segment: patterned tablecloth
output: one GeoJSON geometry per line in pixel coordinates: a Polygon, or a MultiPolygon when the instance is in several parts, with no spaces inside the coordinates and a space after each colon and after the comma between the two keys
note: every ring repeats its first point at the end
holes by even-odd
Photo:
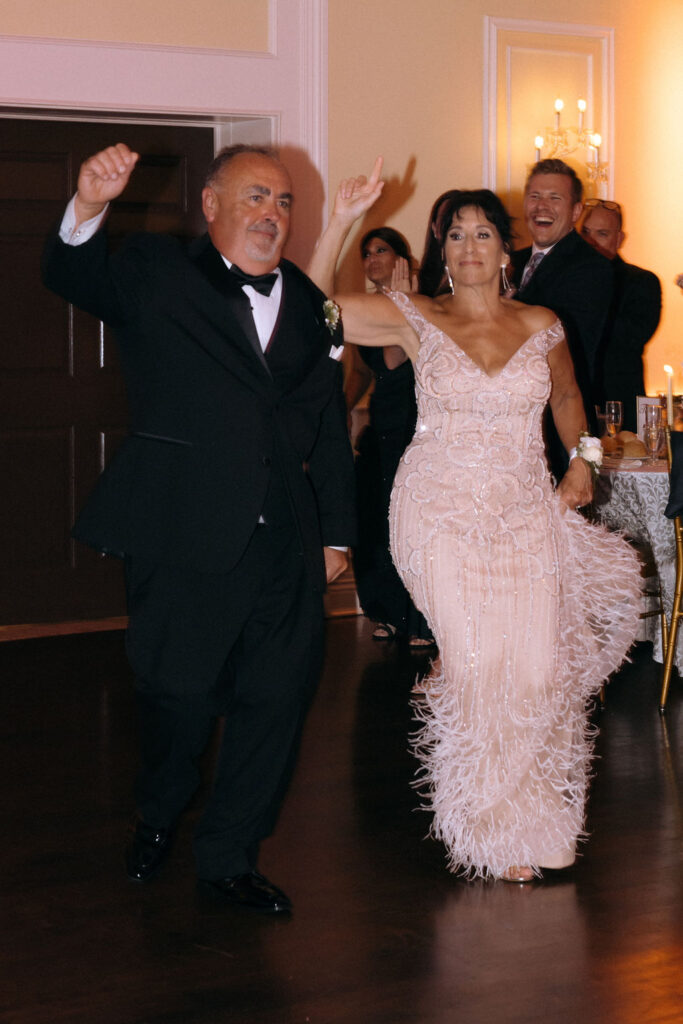
{"type": "MultiPolygon", "coordinates": [[[[610,461],[606,459],[596,486],[595,509],[598,517],[608,528],[621,530],[632,539],[650,544],[659,577],[666,609],[670,617],[675,585],[675,538],[673,522],[664,516],[669,492],[669,479],[666,462],[661,459],[653,465],[635,460],[610,461]]],[[[663,661],[659,618],[654,616],[643,620],[643,638],[653,641],[653,656],[658,663],[663,661]]],[[[683,671],[683,630],[678,636],[675,663],[679,672],[683,671]]]]}

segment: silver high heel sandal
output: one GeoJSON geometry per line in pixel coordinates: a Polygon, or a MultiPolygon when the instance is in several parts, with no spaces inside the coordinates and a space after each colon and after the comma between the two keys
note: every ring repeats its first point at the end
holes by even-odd
{"type": "Polygon", "coordinates": [[[520,867],[515,865],[508,869],[504,874],[500,876],[503,881],[511,883],[525,884],[535,881],[538,877],[530,867],[520,867]]]}

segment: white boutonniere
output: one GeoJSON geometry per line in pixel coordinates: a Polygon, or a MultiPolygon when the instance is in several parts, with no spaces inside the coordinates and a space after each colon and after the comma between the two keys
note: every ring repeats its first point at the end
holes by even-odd
{"type": "Polygon", "coordinates": [[[603,460],[603,449],[600,439],[592,436],[585,432],[579,434],[579,442],[577,446],[570,455],[570,460],[575,455],[583,459],[589,466],[594,479],[599,475],[599,471],[603,460]]]}
{"type": "Polygon", "coordinates": [[[323,311],[325,318],[325,324],[331,335],[334,335],[338,328],[341,318],[341,310],[338,304],[333,299],[327,299],[323,304],[323,311]]]}

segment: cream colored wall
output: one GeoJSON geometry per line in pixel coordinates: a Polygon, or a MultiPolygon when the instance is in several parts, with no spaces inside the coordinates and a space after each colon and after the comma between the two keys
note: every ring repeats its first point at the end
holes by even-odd
{"type": "MultiPolygon", "coordinates": [[[[679,170],[683,163],[683,135],[679,129],[683,74],[680,41],[683,37],[683,4],[678,0],[651,0],[646,6],[635,0],[545,0],[541,8],[536,0],[375,0],[329,0],[329,180],[332,189],[341,176],[369,168],[378,151],[385,156],[388,185],[370,226],[389,221],[405,233],[418,256],[421,251],[428,211],[434,198],[447,187],[478,185],[482,183],[484,16],[564,22],[570,9],[572,23],[615,28],[615,152],[613,161],[614,193],[626,210],[625,258],[656,271],[664,287],[663,322],[647,353],[649,391],[664,386],[662,364],[669,361],[676,370],[676,389],[683,392],[683,298],[672,279],[683,267],[679,170]]],[[[47,4],[28,5],[22,0],[3,0],[1,33],[8,35],[79,38],[251,51],[268,49],[269,0],[163,0],[121,0],[116,4],[98,8],[89,0],[55,0],[47,4]]],[[[343,285],[362,284],[354,247],[343,268],[343,285]]]]}
{"type": "MultiPolygon", "coordinates": [[[[421,252],[428,212],[435,197],[447,188],[482,184],[483,150],[484,16],[566,22],[569,6],[559,0],[545,0],[541,9],[535,0],[424,0],[420,5],[411,0],[329,0],[329,173],[331,189],[342,176],[369,169],[377,153],[383,153],[388,182],[383,199],[365,228],[389,221],[408,237],[417,255],[421,252]]],[[[663,362],[675,366],[677,391],[683,391],[683,298],[672,279],[683,269],[682,198],[677,184],[683,148],[677,106],[683,93],[683,62],[679,45],[683,35],[683,4],[678,0],[654,0],[646,6],[631,0],[574,0],[570,10],[572,23],[615,28],[615,115],[614,194],[626,210],[627,241],[622,252],[626,259],[656,271],[662,282],[664,298],[663,323],[647,351],[647,390],[664,387],[663,362]]],[[[356,259],[356,234],[344,263],[342,284],[354,287],[362,282],[356,259]]],[[[550,104],[555,95],[549,82],[550,104]]]]}
{"type": "Polygon", "coordinates": [[[118,0],[114,3],[100,5],[88,0],[49,0],[43,3],[27,4],[25,0],[3,0],[0,32],[7,35],[108,41],[247,51],[268,50],[269,0],[198,0],[174,3],[163,0],[118,0]]]}

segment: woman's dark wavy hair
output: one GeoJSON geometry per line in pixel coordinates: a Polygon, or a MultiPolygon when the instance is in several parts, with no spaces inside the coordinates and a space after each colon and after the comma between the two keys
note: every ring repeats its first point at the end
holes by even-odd
{"type": "Polygon", "coordinates": [[[442,246],[437,240],[434,233],[434,225],[439,215],[440,208],[446,201],[458,194],[457,190],[450,190],[440,195],[435,201],[430,212],[425,238],[422,261],[418,273],[418,292],[433,297],[448,290],[445,280],[444,267],[442,255],[442,246]]]}
{"type": "Polygon", "coordinates": [[[511,218],[498,196],[489,189],[477,189],[473,190],[450,190],[440,195],[432,207],[426,234],[423,260],[418,276],[418,288],[419,292],[433,297],[448,290],[444,282],[443,246],[454,216],[459,215],[464,208],[473,207],[481,209],[487,219],[496,229],[506,250],[509,251],[513,235],[511,218]]]}
{"type": "Polygon", "coordinates": [[[372,238],[378,238],[388,244],[396,254],[396,255],[405,259],[412,265],[412,257],[409,245],[403,235],[393,228],[386,226],[382,226],[365,233],[360,242],[360,249],[362,256],[366,247],[372,238]]]}

